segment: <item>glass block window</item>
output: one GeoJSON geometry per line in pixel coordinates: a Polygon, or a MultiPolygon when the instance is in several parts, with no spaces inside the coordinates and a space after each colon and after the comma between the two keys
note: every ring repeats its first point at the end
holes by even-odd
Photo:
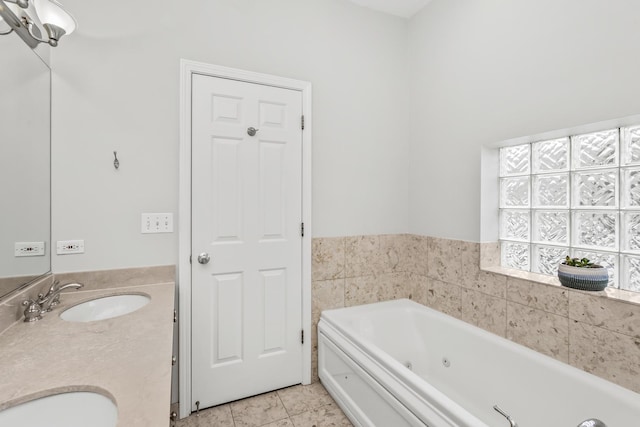
{"type": "Polygon", "coordinates": [[[556,274],[558,265],[566,256],[585,257],[609,269],[610,286],[640,292],[640,125],[638,125],[501,148],[500,153],[500,220],[501,264],[506,267],[552,275],[556,274]]]}

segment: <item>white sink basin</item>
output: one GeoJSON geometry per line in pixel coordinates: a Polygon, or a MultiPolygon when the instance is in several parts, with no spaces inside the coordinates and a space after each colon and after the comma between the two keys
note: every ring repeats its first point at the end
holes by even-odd
{"type": "Polygon", "coordinates": [[[128,295],[118,295],[99,298],[76,305],[62,312],[60,316],[63,320],[75,322],[87,322],[107,319],[124,315],[135,311],[149,303],[150,299],[148,296],[142,295],[126,294],[128,295]]]}
{"type": "Polygon", "coordinates": [[[117,407],[110,399],[100,394],[91,392],[71,392],[48,396],[23,403],[0,412],[0,426],[40,427],[44,426],[51,427],[115,427],[117,423],[117,407]]]}

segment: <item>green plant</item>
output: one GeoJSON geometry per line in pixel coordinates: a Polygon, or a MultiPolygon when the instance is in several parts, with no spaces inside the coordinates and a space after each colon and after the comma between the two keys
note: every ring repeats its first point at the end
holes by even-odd
{"type": "Polygon", "coordinates": [[[571,258],[570,256],[566,256],[566,259],[564,263],[566,265],[575,267],[592,268],[599,267],[586,258],[578,259],[580,258],[571,258]]]}

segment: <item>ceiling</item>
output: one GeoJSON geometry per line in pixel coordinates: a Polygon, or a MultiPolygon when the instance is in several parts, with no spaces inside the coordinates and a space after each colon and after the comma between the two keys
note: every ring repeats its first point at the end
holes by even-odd
{"type": "Polygon", "coordinates": [[[350,0],[350,1],[364,7],[405,18],[410,18],[432,0],[350,0]]]}

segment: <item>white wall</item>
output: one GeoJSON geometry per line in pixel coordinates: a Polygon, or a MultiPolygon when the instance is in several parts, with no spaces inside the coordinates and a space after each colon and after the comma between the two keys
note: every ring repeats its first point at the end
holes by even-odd
{"type": "Polygon", "coordinates": [[[475,241],[480,239],[480,153],[483,144],[640,113],[640,57],[637,53],[640,40],[640,2],[629,0],[547,0],[525,1],[491,0],[434,0],[409,22],[409,66],[411,83],[410,204],[410,231],[414,233],[475,241]]]}
{"type": "Polygon", "coordinates": [[[177,212],[179,58],[189,59],[310,81],[313,85],[313,206],[314,236],[330,236],[406,232],[408,228],[408,144],[407,21],[364,9],[345,0],[200,0],[188,2],[65,0],[64,4],[79,21],[79,31],[63,39],[53,54],[53,240],[85,239],[85,255],[53,256],[53,272],[176,263],[177,235],[140,235],[141,212],[177,212]],[[114,149],[119,153],[120,169],[116,172],[112,165],[114,149]]]}
{"type": "Polygon", "coordinates": [[[86,254],[53,257],[54,272],[176,263],[177,235],[143,235],[138,231],[141,212],[177,212],[178,152],[178,66],[180,57],[311,81],[314,86],[313,212],[316,237],[406,232],[476,241],[480,240],[480,153],[482,144],[640,113],[637,45],[640,40],[640,28],[636,24],[640,3],[629,0],[501,1],[435,0],[409,21],[364,9],[345,0],[202,0],[185,2],[122,1],[64,0],[81,24],[77,33],[65,38],[53,54],[53,240],[85,238],[86,254]],[[111,153],[117,149],[122,168],[113,170],[111,153]]]}

